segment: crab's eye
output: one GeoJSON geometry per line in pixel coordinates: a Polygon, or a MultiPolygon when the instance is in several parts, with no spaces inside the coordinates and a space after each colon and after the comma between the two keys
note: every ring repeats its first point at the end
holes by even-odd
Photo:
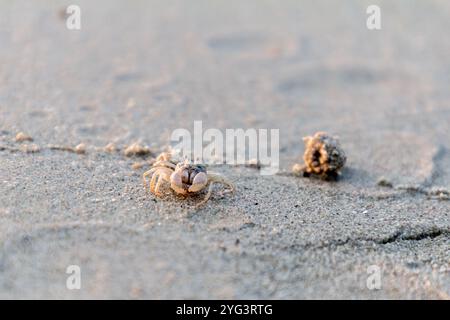
{"type": "Polygon", "coordinates": [[[194,170],[197,173],[202,172],[206,172],[206,166],[204,165],[197,165],[194,170]]]}

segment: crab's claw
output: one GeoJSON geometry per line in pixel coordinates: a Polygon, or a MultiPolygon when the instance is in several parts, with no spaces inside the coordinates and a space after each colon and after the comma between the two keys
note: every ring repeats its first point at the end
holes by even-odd
{"type": "Polygon", "coordinates": [[[183,195],[187,194],[187,190],[183,188],[182,175],[183,174],[179,171],[176,171],[172,173],[170,177],[170,184],[172,189],[176,192],[183,195]]]}
{"type": "Polygon", "coordinates": [[[201,172],[196,174],[192,182],[192,184],[189,188],[188,191],[194,193],[192,192],[197,192],[201,190],[206,186],[208,181],[207,174],[203,172],[201,172]]]}

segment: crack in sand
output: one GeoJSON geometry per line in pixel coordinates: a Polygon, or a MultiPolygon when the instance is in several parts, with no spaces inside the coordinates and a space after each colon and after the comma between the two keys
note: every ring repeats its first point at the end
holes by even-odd
{"type": "Polygon", "coordinates": [[[436,149],[436,151],[432,158],[432,169],[430,174],[428,178],[420,184],[414,185],[405,184],[395,185],[390,181],[385,179],[386,178],[382,178],[376,183],[380,186],[392,189],[397,190],[405,191],[410,194],[421,194],[434,199],[445,200],[450,200],[450,189],[442,187],[438,187],[434,186],[438,177],[440,177],[445,170],[440,164],[441,160],[445,158],[448,152],[448,150],[444,146],[440,145],[436,149]]]}
{"type": "Polygon", "coordinates": [[[420,232],[414,233],[405,233],[404,230],[400,229],[389,237],[374,242],[378,244],[384,244],[393,243],[399,241],[420,241],[426,239],[432,239],[436,238],[440,236],[450,236],[450,229],[443,229],[434,227],[427,230],[424,230],[420,232]]]}
{"type": "Polygon", "coordinates": [[[394,243],[401,241],[421,241],[427,239],[434,239],[441,236],[450,238],[450,228],[446,229],[444,228],[433,227],[417,232],[413,232],[409,231],[405,228],[401,228],[393,233],[393,234],[383,238],[375,238],[371,237],[365,238],[353,238],[326,240],[319,244],[313,243],[308,243],[300,246],[294,245],[290,246],[289,248],[301,247],[303,249],[309,249],[318,250],[349,245],[358,247],[370,243],[381,245],[384,245],[394,243]]]}
{"type": "Polygon", "coordinates": [[[433,155],[432,160],[433,164],[432,165],[432,171],[430,176],[428,180],[423,183],[423,187],[431,187],[434,183],[437,178],[443,170],[443,169],[439,164],[442,159],[444,159],[447,152],[447,150],[444,146],[440,145],[437,149],[436,153],[433,155]]]}

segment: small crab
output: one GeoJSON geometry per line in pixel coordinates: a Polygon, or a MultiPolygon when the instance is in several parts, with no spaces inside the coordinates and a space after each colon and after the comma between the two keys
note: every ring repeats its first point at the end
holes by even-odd
{"type": "Polygon", "coordinates": [[[143,180],[145,188],[149,187],[149,191],[161,197],[162,193],[160,192],[161,186],[164,182],[170,183],[170,188],[178,194],[185,195],[196,193],[209,186],[208,192],[204,200],[197,205],[202,205],[208,201],[212,193],[214,183],[220,183],[227,186],[230,189],[229,192],[234,192],[234,185],[220,174],[211,172],[208,172],[205,165],[197,164],[190,164],[187,160],[180,162],[174,161],[170,153],[164,152],[158,156],[151,169],[143,174],[143,180]],[[146,178],[151,175],[150,181],[146,178]]]}
{"type": "Polygon", "coordinates": [[[304,176],[316,175],[323,179],[329,180],[330,179],[336,179],[346,162],[346,156],[339,142],[338,138],[331,136],[324,132],[318,132],[313,136],[308,136],[303,138],[305,145],[305,152],[303,156],[304,165],[299,164],[295,164],[293,168],[294,173],[299,174],[300,172],[304,176]]]}

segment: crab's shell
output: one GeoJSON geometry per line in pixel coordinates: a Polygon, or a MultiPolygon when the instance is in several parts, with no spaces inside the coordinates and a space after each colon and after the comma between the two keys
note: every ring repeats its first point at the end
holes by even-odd
{"type": "Polygon", "coordinates": [[[184,164],[177,167],[171,175],[170,180],[171,184],[171,188],[178,193],[182,194],[193,193],[197,192],[201,190],[206,186],[208,181],[206,169],[203,165],[198,165],[184,164]]]}

